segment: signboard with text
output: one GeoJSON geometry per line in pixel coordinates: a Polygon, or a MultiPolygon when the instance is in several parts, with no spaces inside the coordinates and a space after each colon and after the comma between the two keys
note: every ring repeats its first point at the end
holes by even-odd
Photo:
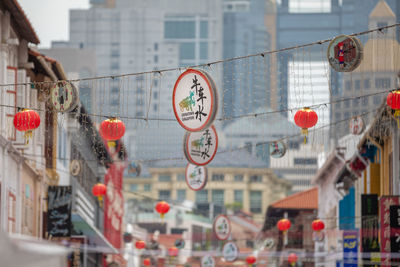
{"type": "Polygon", "coordinates": [[[390,207],[399,205],[399,196],[382,196],[379,201],[380,205],[380,231],[381,249],[382,267],[387,267],[392,265],[390,263],[391,259],[386,254],[391,252],[391,232],[390,207]]]}
{"type": "Polygon", "coordinates": [[[71,216],[72,194],[72,186],[48,186],[48,206],[47,227],[47,231],[49,236],[54,237],[69,237],[71,234],[71,216]]]}
{"type": "MultiPolygon", "coordinates": [[[[391,232],[390,230],[391,235],[390,240],[391,247],[391,251],[392,255],[396,255],[400,254],[400,205],[395,205],[397,206],[390,206],[390,224],[391,232]]],[[[398,256],[394,257],[392,256],[391,258],[391,262],[396,262],[397,267],[398,266],[400,262],[400,257],[398,256]]]]}
{"type": "Polygon", "coordinates": [[[344,267],[357,267],[358,253],[358,231],[356,230],[347,230],[343,231],[343,255],[344,267]]]}
{"type": "Polygon", "coordinates": [[[378,195],[374,194],[362,194],[361,197],[361,216],[362,214],[361,223],[361,238],[363,257],[363,266],[375,266],[374,261],[379,263],[379,259],[376,259],[374,252],[380,252],[379,239],[379,230],[378,207],[378,195]]]}

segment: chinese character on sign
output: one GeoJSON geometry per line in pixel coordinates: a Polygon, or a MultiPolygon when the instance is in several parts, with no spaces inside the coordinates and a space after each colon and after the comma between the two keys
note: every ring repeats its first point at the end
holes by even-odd
{"type": "Polygon", "coordinates": [[[204,90],[203,88],[198,81],[197,77],[198,76],[194,75],[193,84],[191,87],[191,89],[195,89],[196,96],[198,96],[197,100],[196,100],[199,105],[198,106],[198,111],[196,111],[196,119],[202,120],[202,116],[204,117],[208,115],[204,112],[203,100],[207,98],[208,97],[204,96],[204,90]],[[201,103],[198,102],[202,101],[201,102],[201,103]]]}

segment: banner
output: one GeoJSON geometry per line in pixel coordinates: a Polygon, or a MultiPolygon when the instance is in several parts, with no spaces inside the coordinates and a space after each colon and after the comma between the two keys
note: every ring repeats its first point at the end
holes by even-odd
{"type": "Polygon", "coordinates": [[[379,230],[378,207],[378,195],[374,194],[362,194],[361,197],[361,216],[362,214],[361,222],[361,238],[364,266],[375,266],[379,265],[379,258],[376,257],[376,253],[372,252],[380,252],[379,239],[379,230]]]}
{"type": "Polygon", "coordinates": [[[346,267],[357,267],[358,255],[358,231],[354,230],[344,230],[343,233],[343,262],[344,262],[343,266],[346,267]]]}
{"type": "Polygon", "coordinates": [[[379,201],[380,203],[380,223],[381,229],[380,233],[381,237],[382,267],[387,267],[391,266],[390,263],[390,258],[386,254],[391,252],[391,240],[390,217],[390,207],[395,205],[399,205],[399,196],[382,196],[379,201]]]}
{"type": "Polygon", "coordinates": [[[47,227],[47,231],[49,236],[54,237],[69,237],[71,234],[71,216],[72,194],[72,186],[48,186],[48,206],[47,227]]]}
{"type": "MultiPolygon", "coordinates": [[[[400,206],[396,205],[397,206],[390,206],[390,236],[391,252],[396,254],[397,255],[400,251],[400,206]]],[[[391,259],[391,263],[395,262],[397,263],[396,265],[398,266],[400,262],[400,258],[398,257],[393,257],[392,255],[391,259]]]]}

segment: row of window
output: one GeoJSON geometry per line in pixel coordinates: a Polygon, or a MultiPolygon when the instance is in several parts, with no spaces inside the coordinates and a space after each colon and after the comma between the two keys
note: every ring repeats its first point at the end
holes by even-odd
{"type": "MultiPolygon", "coordinates": [[[[352,81],[346,81],[345,84],[345,89],[347,90],[351,90],[353,85],[353,88],[356,90],[360,90],[362,86],[363,89],[370,89],[371,87],[371,82],[369,78],[362,80],[354,80],[353,84],[352,83],[352,81]]],[[[375,88],[380,89],[390,89],[391,83],[391,79],[389,78],[376,78],[375,81],[375,88]]]]}
{"type": "MultiPolygon", "coordinates": [[[[158,181],[163,182],[169,182],[172,180],[171,175],[172,174],[160,174],[158,178],[158,181]]],[[[223,174],[219,174],[215,173],[217,174],[212,174],[211,179],[211,181],[225,181],[225,175],[223,174]]],[[[261,175],[251,175],[249,178],[249,182],[260,182],[261,184],[262,180],[263,180],[261,175]]],[[[234,181],[237,182],[243,182],[244,180],[244,174],[234,175],[234,181]]],[[[177,181],[185,181],[185,174],[178,174],[177,177],[177,181]]]]}
{"type": "Polygon", "coordinates": [[[134,192],[139,191],[150,192],[152,187],[151,184],[143,184],[143,188],[138,188],[141,186],[137,184],[130,184],[129,189],[130,191],[134,192]]]}

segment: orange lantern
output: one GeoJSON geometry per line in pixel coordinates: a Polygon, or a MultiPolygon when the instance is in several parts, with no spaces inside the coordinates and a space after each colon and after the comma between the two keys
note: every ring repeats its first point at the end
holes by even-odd
{"type": "Polygon", "coordinates": [[[135,247],[138,249],[144,249],[146,247],[146,243],[142,240],[140,240],[135,243],[135,247]]]}
{"type": "Polygon", "coordinates": [[[286,219],[286,218],[279,220],[277,224],[278,229],[281,231],[283,231],[284,235],[291,226],[291,224],[290,220],[286,219]]]}
{"type": "Polygon", "coordinates": [[[292,254],[289,254],[288,258],[288,262],[292,265],[290,266],[295,266],[296,263],[298,259],[297,255],[294,253],[290,253],[292,254]]]}
{"type": "Polygon", "coordinates": [[[174,257],[175,257],[179,254],[179,250],[178,248],[174,246],[174,247],[169,248],[168,251],[169,256],[174,257]]]}
{"type": "Polygon", "coordinates": [[[168,203],[164,201],[161,201],[157,203],[155,208],[156,210],[160,215],[162,219],[164,218],[165,214],[169,212],[170,207],[168,203]]]}
{"type": "Polygon", "coordinates": [[[101,183],[97,183],[97,184],[93,186],[92,191],[93,195],[98,198],[99,204],[101,207],[102,205],[103,196],[106,194],[107,190],[107,189],[105,185],[101,183]]]}
{"type": "Polygon", "coordinates": [[[325,227],[324,222],[318,219],[316,220],[314,220],[311,225],[313,230],[317,232],[318,232],[322,231],[325,227]]]}
{"type": "Polygon", "coordinates": [[[395,109],[394,117],[396,118],[398,127],[399,129],[400,127],[399,119],[400,115],[400,89],[399,89],[389,93],[387,97],[387,105],[393,109],[394,111],[395,109]]]}
{"type": "Polygon", "coordinates": [[[248,266],[252,266],[255,262],[256,264],[256,257],[252,255],[250,255],[246,257],[246,262],[250,265],[248,266]]]}
{"type": "Polygon", "coordinates": [[[304,138],[304,142],[305,144],[307,140],[306,138],[308,134],[308,128],[315,126],[318,120],[318,116],[316,112],[311,109],[307,107],[297,111],[294,117],[294,122],[295,120],[296,125],[302,128],[302,134],[306,136],[304,138]]]}
{"type": "Polygon", "coordinates": [[[150,266],[151,262],[152,261],[148,258],[147,258],[143,260],[143,265],[148,266],[150,266]]]}
{"type": "Polygon", "coordinates": [[[22,111],[18,112],[15,114],[13,122],[15,127],[18,131],[22,131],[26,133],[24,135],[27,145],[29,142],[29,138],[33,137],[32,131],[40,126],[40,117],[38,113],[36,111],[27,109],[23,109],[22,111]]]}
{"type": "Polygon", "coordinates": [[[115,147],[115,141],[120,139],[124,136],[125,130],[125,124],[120,120],[116,118],[112,118],[105,120],[100,124],[100,128],[99,132],[103,139],[107,140],[110,147],[115,147]]]}

